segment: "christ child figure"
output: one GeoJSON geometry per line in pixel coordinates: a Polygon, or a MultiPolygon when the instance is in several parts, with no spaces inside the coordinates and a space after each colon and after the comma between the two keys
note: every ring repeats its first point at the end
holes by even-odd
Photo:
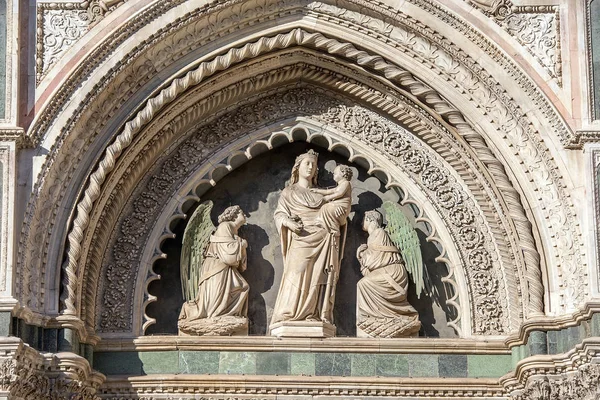
{"type": "Polygon", "coordinates": [[[323,195],[323,202],[327,203],[322,206],[319,213],[320,218],[331,233],[339,234],[339,227],[345,225],[348,216],[350,212],[352,197],[352,186],[350,181],[353,175],[352,168],[341,164],[336,166],[333,172],[333,179],[337,184],[334,188],[326,189],[312,188],[310,191],[323,195]]]}

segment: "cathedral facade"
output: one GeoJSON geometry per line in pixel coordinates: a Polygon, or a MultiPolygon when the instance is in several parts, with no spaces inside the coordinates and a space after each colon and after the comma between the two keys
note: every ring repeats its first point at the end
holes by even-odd
{"type": "Polygon", "coordinates": [[[163,0],[7,1],[0,3],[2,44],[0,55],[0,295],[0,399],[328,399],[472,399],[487,400],[600,399],[600,264],[598,260],[600,204],[600,0],[163,0]]]}

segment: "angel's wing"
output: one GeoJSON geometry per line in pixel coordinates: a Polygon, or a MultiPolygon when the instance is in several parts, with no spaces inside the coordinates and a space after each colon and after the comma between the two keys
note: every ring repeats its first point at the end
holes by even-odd
{"type": "Polygon", "coordinates": [[[430,293],[431,284],[426,271],[422,258],[419,239],[417,233],[410,223],[398,204],[386,200],[383,205],[386,214],[387,224],[386,229],[391,239],[400,251],[406,265],[406,268],[416,286],[416,293],[420,299],[423,289],[430,293]]]}
{"type": "Polygon", "coordinates": [[[197,293],[202,264],[204,259],[204,253],[209,242],[210,236],[215,229],[210,217],[213,204],[210,200],[199,205],[191,217],[184,232],[180,264],[182,289],[183,297],[188,301],[195,299],[197,293]]]}

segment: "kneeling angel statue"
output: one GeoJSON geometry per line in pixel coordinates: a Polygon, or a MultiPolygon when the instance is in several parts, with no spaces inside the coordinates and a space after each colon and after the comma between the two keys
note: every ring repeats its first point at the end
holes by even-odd
{"type": "Polygon", "coordinates": [[[213,227],[210,217],[213,202],[207,202],[200,205],[193,214],[184,233],[181,261],[181,276],[183,293],[187,300],[183,305],[178,321],[179,335],[246,335],[248,330],[248,320],[247,315],[249,286],[241,274],[246,268],[246,250],[248,245],[246,240],[238,236],[238,229],[246,222],[244,213],[239,206],[228,207],[218,218],[219,227],[213,227]]]}
{"type": "Polygon", "coordinates": [[[382,214],[375,210],[366,212],[364,217],[363,228],[369,235],[367,243],[360,246],[357,251],[363,277],[357,284],[357,336],[389,338],[413,336],[417,335],[421,325],[417,312],[407,299],[408,279],[407,264],[417,285],[417,292],[421,292],[423,285],[423,266],[418,238],[414,230],[400,209],[394,203],[386,202],[384,204],[389,224],[387,230],[382,227],[383,219],[382,214]]]}

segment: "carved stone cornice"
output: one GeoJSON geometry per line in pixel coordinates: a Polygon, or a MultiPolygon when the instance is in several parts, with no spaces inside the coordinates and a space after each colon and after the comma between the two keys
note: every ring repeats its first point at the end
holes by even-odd
{"type": "Polygon", "coordinates": [[[407,338],[393,339],[334,337],[326,340],[311,338],[287,338],[283,340],[269,336],[259,336],[253,337],[249,340],[239,340],[239,337],[203,337],[200,341],[195,337],[151,335],[132,338],[103,338],[94,349],[98,352],[131,351],[171,351],[175,350],[198,351],[288,351],[301,348],[313,351],[338,353],[342,350],[360,353],[372,353],[376,347],[377,352],[394,354],[398,353],[407,354],[492,354],[503,355],[510,354],[510,350],[502,340],[489,339],[485,341],[464,339],[438,338],[407,338]]]}
{"type": "Polygon", "coordinates": [[[46,400],[65,399],[100,400],[96,393],[99,387],[105,379],[104,375],[92,370],[87,360],[72,353],[40,353],[25,344],[18,339],[8,338],[0,338],[0,391],[8,394],[10,398],[16,398],[26,400],[46,400]]]}
{"type": "Polygon", "coordinates": [[[582,146],[587,143],[600,143],[600,129],[596,129],[592,130],[577,130],[574,142],[578,146],[582,146]]]}
{"type": "Polygon", "coordinates": [[[574,349],[564,354],[552,356],[532,356],[519,362],[514,372],[502,378],[501,382],[514,400],[594,400],[600,396],[600,360],[598,356],[600,352],[600,343],[596,337],[585,340],[574,349]]]}
{"type": "MultiPolygon", "coordinates": [[[[170,394],[177,393],[175,399],[218,399],[224,396],[228,399],[251,395],[253,399],[271,399],[275,396],[280,399],[309,396],[326,396],[348,398],[367,398],[371,397],[382,398],[446,399],[450,398],[505,399],[505,392],[495,379],[439,378],[409,378],[410,381],[394,378],[372,377],[333,377],[305,376],[269,376],[267,382],[264,377],[220,375],[161,375],[161,390],[170,394]]],[[[109,399],[118,394],[120,400],[138,399],[138,393],[151,393],[156,384],[156,378],[151,376],[133,378],[109,377],[101,390],[100,397],[109,399]]],[[[160,395],[149,395],[149,399],[165,399],[160,395]]]]}
{"type": "Polygon", "coordinates": [[[17,149],[27,148],[31,148],[32,144],[28,137],[26,136],[25,132],[22,128],[18,127],[12,127],[8,128],[0,127],[0,142],[15,142],[17,149]]]}

